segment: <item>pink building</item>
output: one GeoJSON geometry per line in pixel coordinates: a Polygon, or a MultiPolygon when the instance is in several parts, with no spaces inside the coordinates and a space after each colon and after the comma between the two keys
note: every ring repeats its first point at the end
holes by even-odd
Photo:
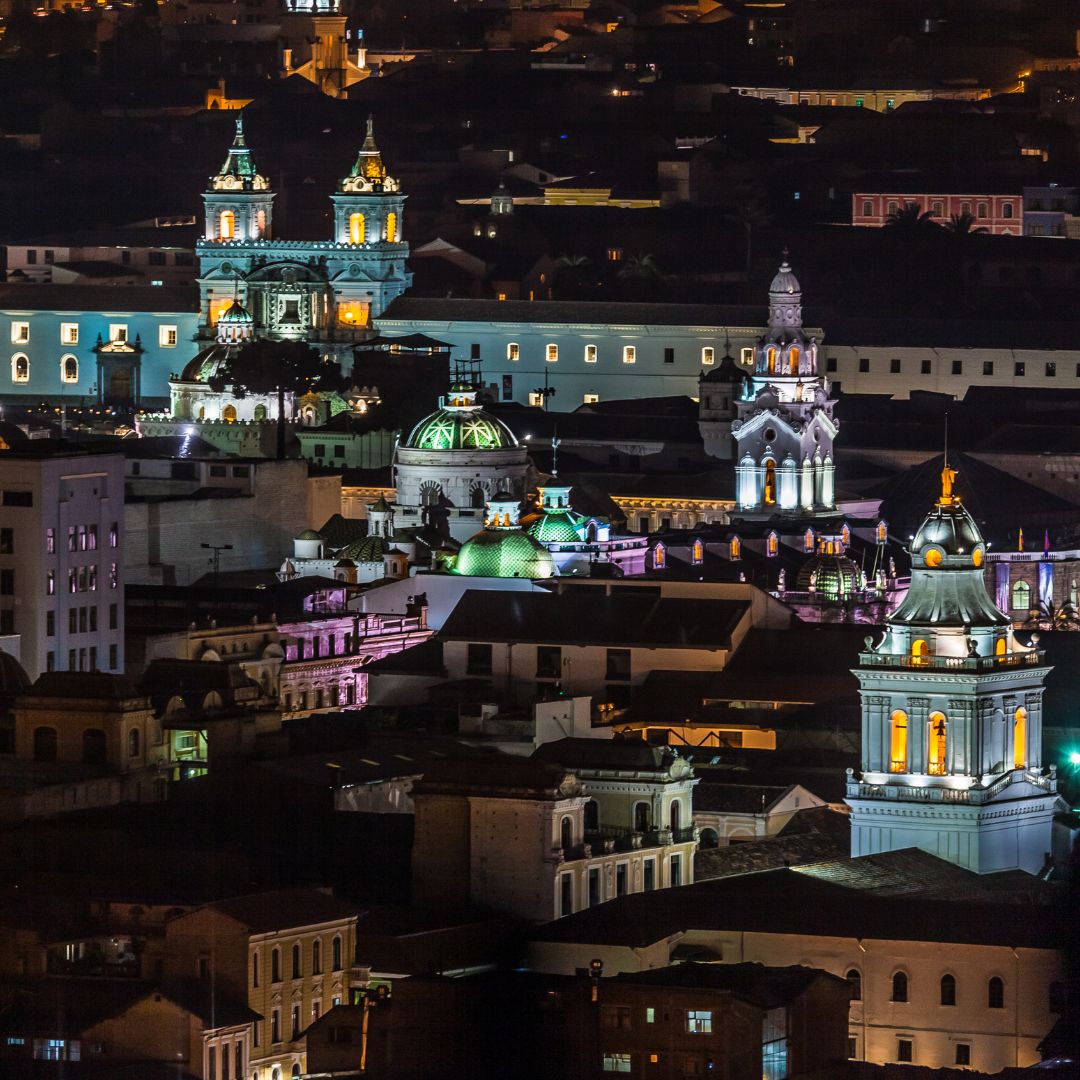
{"type": "Polygon", "coordinates": [[[993,235],[1023,235],[1023,199],[1020,191],[1013,194],[967,194],[864,192],[852,195],[852,224],[858,226],[882,227],[887,223],[890,214],[912,203],[919,207],[920,212],[930,213],[936,222],[946,225],[953,215],[969,214],[975,219],[973,228],[984,228],[993,235]]]}

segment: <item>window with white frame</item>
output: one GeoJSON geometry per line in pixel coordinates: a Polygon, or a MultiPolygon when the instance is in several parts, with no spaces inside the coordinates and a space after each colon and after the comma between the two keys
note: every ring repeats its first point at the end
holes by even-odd
{"type": "Polygon", "coordinates": [[[507,361],[519,361],[520,352],[519,343],[512,342],[507,344],[507,361]]]}
{"type": "Polygon", "coordinates": [[[546,347],[546,358],[547,362],[556,362],[558,359],[558,345],[550,342],[546,347]]]}
{"type": "Polygon", "coordinates": [[[754,351],[753,347],[745,347],[740,350],[741,363],[745,366],[752,366],[754,361],[754,351]]]}
{"type": "Polygon", "coordinates": [[[25,383],[29,382],[30,374],[30,362],[26,354],[18,353],[13,356],[11,362],[11,378],[13,383],[25,383]]]}
{"type": "Polygon", "coordinates": [[[163,325],[159,327],[159,346],[165,348],[175,347],[178,342],[178,328],[174,325],[163,325]]]}
{"type": "Polygon", "coordinates": [[[584,361],[587,363],[596,363],[598,353],[596,344],[588,344],[585,346],[584,357],[584,361]]]}
{"type": "Polygon", "coordinates": [[[528,397],[528,403],[530,407],[535,407],[542,408],[544,403],[544,396],[542,392],[529,392],[528,397]]]}
{"type": "Polygon", "coordinates": [[[14,344],[27,344],[30,340],[30,323],[22,321],[13,321],[11,324],[11,342],[14,344]]]}
{"type": "Polygon", "coordinates": [[[714,347],[703,347],[702,349],[701,362],[703,366],[712,366],[714,363],[714,347]]]}
{"type": "Polygon", "coordinates": [[[634,364],[636,361],[636,347],[632,345],[628,345],[623,347],[623,360],[624,364],[634,364]]]}
{"type": "Polygon", "coordinates": [[[68,354],[61,359],[61,380],[65,383],[77,383],[79,378],[79,367],[78,360],[74,355],[68,354]]]}
{"type": "Polygon", "coordinates": [[[79,327],[77,323],[69,322],[64,322],[60,324],[60,339],[62,344],[67,345],[77,345],[79,341],[79,327]]]}
{"type": "Polygon", "coordinates": [[[109,338],[110,342],[117,342],[126,343],[128,339],[128,328],[127,324],[110,324],[109,329],[109,338]]]}
{"type": "Polygon", "coordinates": [[[626,1053],[604,1053],[602,1059],[602,1068],[604,1072],[613,1073],[631,1073],[632,1069],[632,1059],[630,1054],[626,1053]]]}
{"type": "Polygon", "coordinates": [[[583,404],[591,404],[599,402],[599,394],[594,391],[590,391],[583,394],[583,404]]]}
{"type": "Polygon", "coordinates": [[[687,1032],[694,1034],[711,1034],[713,1029],[712,1024],[712,1017],[713,1015],[711,1010],[691,1010],[687,1012],[687,1032]]]}

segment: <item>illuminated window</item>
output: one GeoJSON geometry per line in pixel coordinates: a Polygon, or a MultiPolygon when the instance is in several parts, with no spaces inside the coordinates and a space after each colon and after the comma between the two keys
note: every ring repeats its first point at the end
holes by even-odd
{"type": "Polygon", "coordinates": [[[1026,729],[1027,713],[1025,708],[1020,707],[1015,710],[1013,739],[1014,745],[1014,768],[1022,768],[1026,767],[1027,750],[1026,729]]]}
{"type": "Polygon", "coordinates": [[[877,526],[876,531],[876,538],[878,543],[885,543],[887,540],[887,525],[884,521],[880,521],[877,526]]]}
{"type": "Polygon", "coordinates": [[[498,292],[496,297],[498,301],[506,301],[508,297],[506,292],[498,292]]]}
{"type": "Polygon", "coordinates": [[[740,350],[741,363],[746,366],[751,366],[754,361],[754,351],[752,347],[745,347],[740,350]]]}
{"type": "Polygon", "coordinates": [[[398,238],[397,215],[393,212],[388,212],[386,220],[386,240],[391,243],[396,242],[398,238]]]}
{"type": "Polygon", "coordinates": [[[901,710],[896,710],[891,714],[890,725],[890,744],[891,748],[890,771],[894,773],[907,773],[908,722],[907,714],[901,710]]]}
{"type": "Polygon", "coordinates": [[[79,367],[77,357],[69,355],[62,358],[61,363],[61,378],[64,383],[77,383],[79,367]]]}
{"type": "Polygon", "coordinates": [[[775,557],[778,553],[778,538],[776,532],[770,532],[767,538],[767,555],[770,557],[775,557]]]}
{"type": "Polygon", "coordinates": [[[927,666],[929,659],[929,646],[926,640],[918,639],[912,643],[911,653],[913,666],[927,666]]]}
{"type": "Polygon", "coordinates": [[[713,347],[703,347],[702,350],[701,362],[703,366],[712,366],[714,363],[714,351],[713,347]]]}
{"type": "Polygon", "coordinates": [[[584,361],[587,363],[596,363],[598,351],[596,344],[586,344],[584,352],[584,361]]]}
{"type": "Polygon", "coordinates": [[[928,773],[932,775],[944,775],[946,771],[947,725],[945,716],[939,712],[930,713],[928,724],[928,773]]]}
{"type": "Polygon", "coordinates": [[[546,358],[547,362],[556,362],[558,359],[558,345],[553,343],[546,346],[546,358]]]}
{"type": "Polygon", "coordinates": [[[703,560],[704,550],[702,542],[700,539],[695,539],[692,546],[692,560],[694,564],[700,564],[703,560]]]}
{"type": "Polygon", "coordinates": [[[544,404],[544,395],[540,392],[533,391],[528,393],[528,403],[530,407],[538,407],[542,408],[544,404]]]}
{"type": "Polygon", "coordinates": [[[365,242],[365,219],[364,214],[358,212],[350,215],[349,220],[349,242],[353,244],[361,244],[365,242]]]}
{"type": "Polygon", "coordinates": [[[814,533],[812,529],[807,529],[804,535],[804,551],[808,553],[812,553],[814,549],[814,533]]]}
{"type": "Polygon", "coordinates": [[[506,352],[507,360],[510,361],[518,361],[520,356],[520,349],[518,343],[508,343],[506,352]]]}
{"type": "Polygon", "coordinates": [[[623,360],[624,364],[634,364],[636,361],[636,346],[628,345],[623,347],[623,360]]]}
{"type": "Polygon", "coordinates": [[[792,346],[789,353],[789,366],[791,374],[798,374],[800,362],[800,349],[796,346],[792,346]]]}
{"type": "Polygon", "coordinates": [[[733,536],[729,542],[729,556],[732,561],[736,561],[740,559],[741,555],[741,541],[739,537],[733,536]]]}
{"type": "Polygon", "coordinates": [[[74,345],[78,344],[79,338],[79,327],[77,323],[61,323],[60,330],[60,339],[62,344],[67,345],[74,345]]]}
{"type": "Polygon", "coordinates": [[[925,552],[924,558],[924,562],[927,567],[935,568],[941,565],[943,557],[941,551],[935,548],[931,548],[925,552]]]}
{"type": "Polygon", "coordinates": [[[1012,588],[1012,609],[1024,611],[1030,610],[1031,598],[1031,590],[1029,584],[1024,581],[1017,581],[1012,588]]]}
{"type": "Polygon", "coordinates": [[[604,1053],[602,1059],[602,1068],[604,1072],[617,1073],[625,1073],[629,1074],[632,1070],[631,1065],[632,1059],[630,1053],[604,1053]]]}
{"type": "Polygon", "coordinates": [[[694,1034],[711,1034],[713,1029],[712,1020],[712,1010],[689,1010],[687,1013],[687,1032],[694,1034]]]}
{"type": "Polygon", "coordinates": [[[261,209],[257,211],[256,218],[256,228],[258,237],[263,238],[266,231],[266,215],[265,211],[261,209]]]}
{"type": "Polygon", "coordinates": [[[766,459],[764,464],[765,468],[763,495],[763,500],[766,505],[774,505],[776,501],[776,477],[775,462],[771,459],[766,459]]]}
{"type": "Polygon", "coordinates": [[[19,383],[25,383],[29,381],[30,373],[30,362],[28,357],[24,354],[19,353],[12,357],[11,364],[11,374],[12,382],[19,383]]]}
{"type": "Polygon", "coordinates": [[[178,327],[170,325],[163,325],[159,327],[159,346],[165,348],[176,347],[178,339],[178,327]]]}
{"type": "Polygon", "coordinates": [[[30,337],[30,324],[27,322],[12,322],[11,327],[11,342],[14,344],[24,344],[29,343],[30,337]]]}
{"type": "Polygon", "coordinates": [[[225,210],[220,213],[219,220],[219,239],[226,240],[230,240],[234,238],[235,234],[235,213],[230,210],[225,210]]]}
{"type": "Polygon", "coordinates": [[[109,342],[127,343],[128,338],[128,328],[127,324],[110,324],[109,329],[109,342]]]}
{"type": "Polygon", "coordinates": [[[773,374],[776,370],[776,360],[777,352],[776,348],[771,346],[767,349],[766,356],[766,364],[768,373],[773,374]]]}
{"type": "Polygon", "coordinates": [[[594,391],[590,391],[583,394],[583,404],[593,404],[599,402],[599,394],[594,391]]]}
{"type": "Polygon", "coordinates": [[[653,556],[653,563],[654,569],[663,569],[666,565],[666,550],[663,544],[658,543],[654,549],[653,556]]]}

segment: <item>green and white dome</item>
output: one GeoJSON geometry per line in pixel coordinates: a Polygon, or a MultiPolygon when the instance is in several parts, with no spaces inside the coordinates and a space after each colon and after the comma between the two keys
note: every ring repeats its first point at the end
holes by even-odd
{"type": "Polygon", "coordinates": [[[479,450],[496,450],[516,448],[519,444],[510,429],[498,419],[486,413],[478,403],[475,389],[467,384],[459,382],[451,386],[449,394],[440,400],[440,408],[417,424],[402,446],[409,449],[444,451],[479,450]]]}
{"type": "Polygon", "coordinates": [[[550,552],[531,537],[518,529],[486,529],[464,542],[458,554],[454,570],[458,575],[534,579],[554,577],[554,565],[550,552]]]}

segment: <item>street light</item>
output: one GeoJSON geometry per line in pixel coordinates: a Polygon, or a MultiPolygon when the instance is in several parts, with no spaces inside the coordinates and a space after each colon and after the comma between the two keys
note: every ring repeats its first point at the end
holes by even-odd
{"type": "Polygon", "coordinates": [[[200,548],[213,551],[212,561],[213,565],[214,585],[217,587],[220,568],[220,553],[223,551],[233,550],[233,544],[214,545],[207,543],[201,543],[200,548]]]}

